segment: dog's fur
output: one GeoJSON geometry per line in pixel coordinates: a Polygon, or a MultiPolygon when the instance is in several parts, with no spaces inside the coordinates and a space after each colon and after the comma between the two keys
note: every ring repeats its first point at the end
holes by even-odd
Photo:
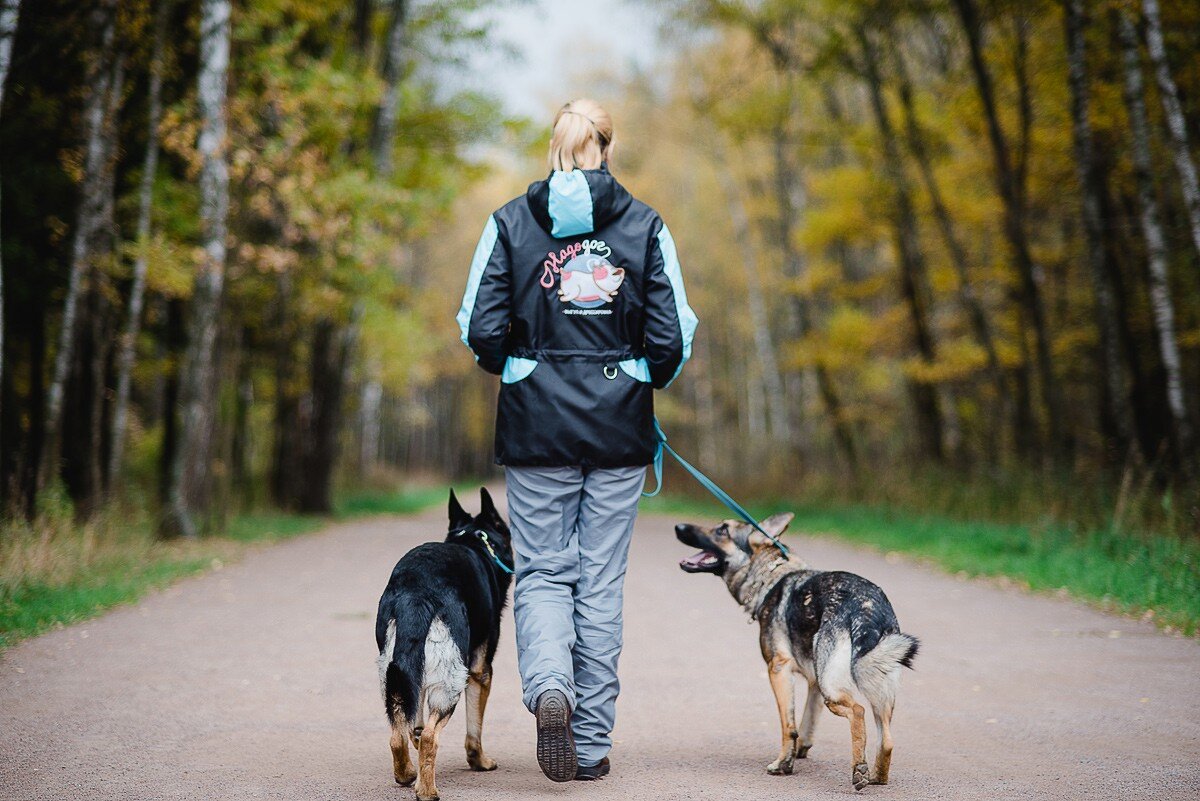
{"type": "MultiPolygon", "coordinates": [[[[685,523],[675,527],[678,540],[702,551],[680,562],[686,572],[711,572],[723,578],[731,594],[760,625],[760,646],[778,709],[782,731],[780,755],[766,769],[775,775],[792,774],[794,758],[805,758],[811,746],[819,703],[850,721],[852,748],[852,786],[859,791],[869,783],[887,784],[893,747],[890,726],[902,666],[911,668],[919,643],[915,637],[902,633],[889,600],[878,586],[852,573],[815,571],[794,554],[786,558],[770,539],[744,523],[730,520],[710,529],[685,523]],[[858,699],[866,700],[874,715],[879,741],[873,774],[867,770],[864,710],[858,699]],[[807,700],[799,729],[795,722],[793,675],[800,674],[808,683],[807,700]]],[[[762,528],[777,538],[794,518],[791,514],[778,514],[762,522],[762,528]]]]}
{"type": "Polygon", "coordinates": [[[379,603],[376,625],[379,675],[385,708],[391,727],[391,745],[395,781],[405,786],[416,782],[417,799],[428,801],[438,798],[434,773],[439,735],[465,690],[468,704],[465,744],[468,764],[475,771],[495,770],[497,764],[485,755],[481,742],[482,721],[491,685],[493,659],[499,638],[501,618],[512,576],[498,566],[487,544],[506,567],[513,564],[509,529],[496,509],[486,489],[481,489],[482,512],[475,517],[464,511],[451,490],[449,504],[449,532],[444,542],[423,544],[409,551],[396,565],[379,603]],[[418,749],[418,767],[412,764],[408,748],[410,739],[418,749]]]}

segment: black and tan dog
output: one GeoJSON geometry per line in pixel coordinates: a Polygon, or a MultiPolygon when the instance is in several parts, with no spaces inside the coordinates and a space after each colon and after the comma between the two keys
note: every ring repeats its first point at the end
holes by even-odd
{"type": "MultiPolygon", "coordinates": [[[[831,711],[850,721],[852,748],[852,785],[859,791],[869,783],[887,784],[893,747],[890,726],[902,666],[910,667],[919,647],[917,638],[901,633],[893,608],[881,588],[861,577],[847,572],[824,572],[812,569],[795,555],[785,557],[770,539],[743,522],[727,521],[713,528],[682,524],[675,527],[678,540],[701,551],[679,562],[683,570],[693,573],[708,572],[722,577],[734,598],[760,624],[760,645],[779,712],[782,731],[781,753],[766,769],[773,775],[792,774],[794,758],[805,758],[812,745],[816,718],[821,702],[831,711]],[[866,700],[873,712],[880,739],[873,774],[866,765],[866,732],[864,710],[858,699],[866,700]],[[808,683],[807,700],[799,729],[795,722],[793,675],[800,674],[808,683]]],[[[794,516],[780,513],[762,522],[763,529],[778,538],[794,516]]]]}
{"type": "Polygon", "coordinates": [[[391,732],[394,779],[403,786],[416,782],[416,798],[426,801],[438,799],[434,770],[439,736],[465,689],[467,701],[466,756],[472,770],[490,771],[498,765],[484,754],[481,739],[482,721],[491,685],[492,663],[500,633],[500,622],[511,579],[512,554],[508,527],[496,509],[486,489],[481,489],[482,512],[475,517],[464,511],[451,491],[449,503],[449,532],[444,542],[421,544],[407,553],[396,565],[379,603],[376,626],[380,683],[391,732]],[[410,739],[418,748],[418,765],[414,768],[409,753],[410,739]]]}

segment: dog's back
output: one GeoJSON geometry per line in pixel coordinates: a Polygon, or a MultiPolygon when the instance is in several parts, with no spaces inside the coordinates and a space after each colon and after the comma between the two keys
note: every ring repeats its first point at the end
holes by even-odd
{"type": "Polygon", "coordinates": [[[481,617],[479,609],[472,615],[472,607],[490,604],[490,590],[473,557],[463,547],[445,543],[428,543],[413,549],[399,561],[380,600],[376,624],[380,681],[387,714],[393,725],[402,720],[418,737],[427,710],[447,715],[453,710],[466,685],[472,638],[471,619],[481,617]]]}
{"type": "Polygon", "coordinates": [[[876,709],[892,707],[898,686],[900,666],[911,667],[919,645],[915,637],[902,633],[890,601],[878,586],[855,574],[840,571],[822,572],[804,571],[781,583],[779,618],[785,621],[794,652],[801,662],[811,664],[825,698],[834,698],[857,691],[876,709]]]}

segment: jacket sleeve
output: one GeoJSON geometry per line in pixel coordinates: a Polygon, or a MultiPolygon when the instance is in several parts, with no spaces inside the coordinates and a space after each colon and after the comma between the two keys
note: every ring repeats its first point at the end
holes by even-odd
{"type": "Polygon", "coordinates": [[[479,365],[485,370],[494,374],[502,373],[507,354],[505,345],[510,323],[511,293],[511,268],[498,223],[494,214],[488,220],[474,254],[462,303],[456,318],[460,328],[461,340],[472,350],[479,365]]]}
{"type": "Polygon", "coordinates": [[[677,377],[685,362],[690,358],[693,338],[699,320],[689,305],[674,242],[668,229],[662,222],[650,246],[645,282],[645,350],[652,386],[657,389],[665,388],[677,377]]]}

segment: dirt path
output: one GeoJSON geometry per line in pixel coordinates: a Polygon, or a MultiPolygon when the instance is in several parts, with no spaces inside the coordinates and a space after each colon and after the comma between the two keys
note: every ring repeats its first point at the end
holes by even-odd
{"type": "MultiPolygon", "coordinates": [[[[406,549],[445,530],[439,513],[416,518],[355,522],[253,554],[240,564],[182,583],[139,604],[17,646],[0,657],[0,799],[412,799],[413,792],[394,785],[374,663],[373,610],[393,563],[406,549]]],[[[891,596],[904,627],[925,642],[914,673],[906,673],[894,727],[896,746],[892,785],[865,789],[866,799],[1200,799],[1200,644],[1159,635],[1149,625],[1104,615],[1075,604],[948,577],[927,568],[817,539],[796,540],[803,555],[818,566],[854,570],[881,584],[891,596]]],[[[444,739],[438,786],[447,801],[559,798],[592,799],[690,799],[851,798],[847,723],[823,712],[812,752],[791,777],[770,777],[763,770],[778,746],[776,716],[754,632],[715,577],[684,575],[675,564],[687,551],[671,537],[671,519],[642,518],[637,533],[626,595],[626,639],[613,776],[599,784],[554,785],[543,778],[535,763],[533,720],[520,704],[509,618],[506,622],[483,740],[501,769],[488,775],[467,772],[461,747],[462,715],[455,716],[444,739]]]]}

